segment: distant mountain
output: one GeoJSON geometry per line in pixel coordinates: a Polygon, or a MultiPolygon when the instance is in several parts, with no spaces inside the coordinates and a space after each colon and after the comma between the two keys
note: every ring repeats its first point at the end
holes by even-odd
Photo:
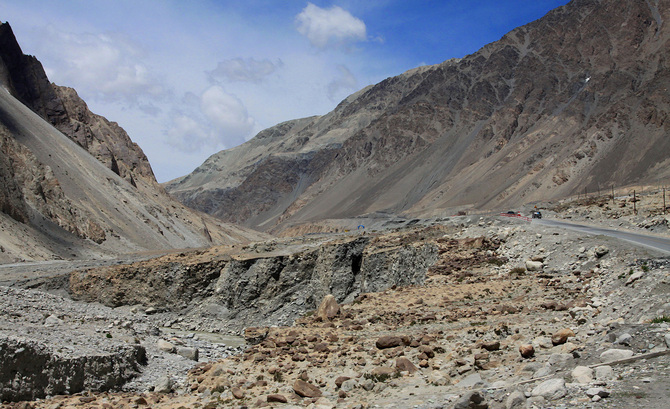
{"type": "Polygon", "coordinates": [[[352,94],[327,115],[285,122],[264,131],[241,146],[215,154],[191,174],[165,184],[166,189],[185,204],[230,221],[268,230],[304,222],[382,212],[424,216],[448,214],[457,209],[483,209],[504,208],[532,201],[546,200],[609,186],[667,180],[670,176],[669,65],[670,7],[669,0],[575,0],[536,21],[507,33],[503,38],[466,57],[408,71],[352,94]]]}
{"type": "Polygon", "coordinates": [[[90,112],[74,90],[57,86],[49,82],[39,61],[34,57],[23,54],[8,23],[0,26],[0,262],[18,260],[110,256],[120,253],[151,250],[205,246],[215,244],[246,242],[265,237],[257,232],[232,226],[187,208],[170,197],[156,181],[150,166],[143,152],[118,125],[90,112]]]}

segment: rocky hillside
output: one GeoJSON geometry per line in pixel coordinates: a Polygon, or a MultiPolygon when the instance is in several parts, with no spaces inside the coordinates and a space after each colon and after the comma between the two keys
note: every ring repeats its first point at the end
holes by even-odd
{"type": "Polygon", "coordinates": [[[185,204],[228,220],[268,230],[326,218],[341,218],[377,212],[437,215],[473,207],[485,209],[512,206],[531,201],[547,200],[605,186],[668,180],[670,143],[666,137],[669,128],[668,65],[670,1],[575,0],[536,21],[507,33],[503,38],[466,57],[415,69],[354,93],[327,115],[285,122],[264,131],[242,146],[215,154],[191,174],[168,183],[165,187],[185,204]]]}
{"type": "Polygon", "coordinates": [[[111,256],[117,254],[137,251],[206,246],[215,243],[238,243],[265,237],[255,232],[238,228],[193,211],[170,198],[156,182],[145,156],[119,126],[89,112],[84,102],[71,90],[50,84],[40,63],[33,57],[22,54],[8,24],[2,24],[0,30],[0,170],[0,262],[85,257],[111,256]]]}

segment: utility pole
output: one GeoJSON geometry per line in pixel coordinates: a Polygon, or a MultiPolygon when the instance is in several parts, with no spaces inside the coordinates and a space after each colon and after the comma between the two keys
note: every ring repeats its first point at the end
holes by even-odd
{"type": "Polygon", "coordinates": [[[636,204],[637,201],[636,196],[636,192],[634,189],[634,196],[633,200],[634,210],[634,214],[637,215],[636,204]]]}
{"type": "Polygon", "coordinates": [[[666,200],[665,191],[665,187],[663,187],[663,214],[666,214],[666,200]]]}
{"type": "Polygon", "coordinates": [[[614,200],[615,196],[614,187],[612,184],[611,188],[612,192],[612,206],[616,205],[615,204],[615,198],[614,200]]]}

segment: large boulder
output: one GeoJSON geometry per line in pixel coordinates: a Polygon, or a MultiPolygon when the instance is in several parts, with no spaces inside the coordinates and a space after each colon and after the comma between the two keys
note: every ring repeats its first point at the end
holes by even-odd
{"type": "Polygon", "coordinates": [[[329,294],[324,297],[317,310],[317,316],[323,321],[330,321],[338,315],[340,311],[340,307],[336,299],[332,294],[329,294]]]}

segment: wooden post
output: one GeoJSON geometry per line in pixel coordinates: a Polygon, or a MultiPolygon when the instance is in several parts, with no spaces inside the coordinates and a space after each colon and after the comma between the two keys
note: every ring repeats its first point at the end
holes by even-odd
{"type": "Polygon", "coordinates": [[[665,189],[663,186],[663,214],[666,214],[666,202],[665,189]]]}
{"type": "Polygon", "coordinates": [[[634,196],[633,200],[634,210],[634,214],[637,215],[636,204],[637,199],[636,198],[636,192],[634,189],[634,196]]]}

